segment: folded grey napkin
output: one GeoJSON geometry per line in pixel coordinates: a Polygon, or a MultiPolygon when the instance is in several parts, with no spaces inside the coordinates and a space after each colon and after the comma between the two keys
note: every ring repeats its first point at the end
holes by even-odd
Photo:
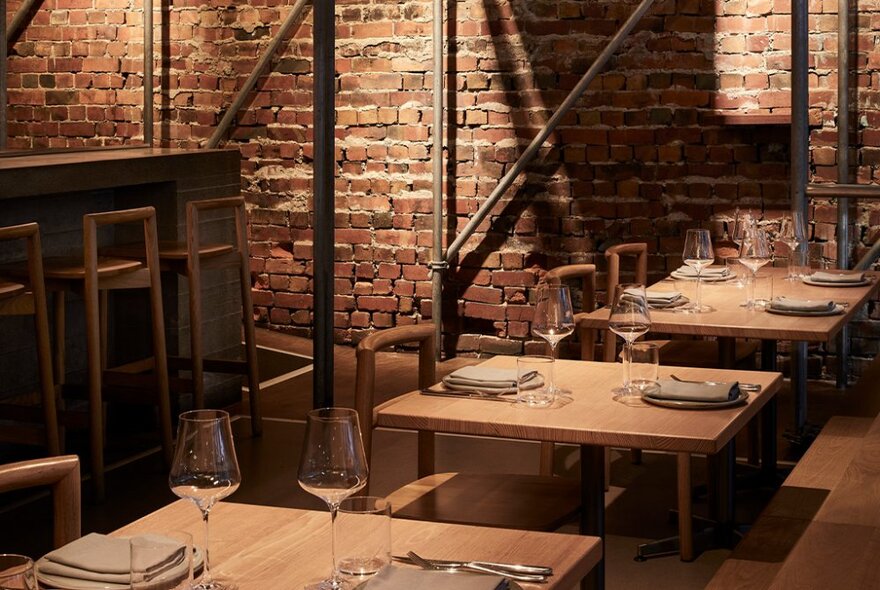
{"type": "Polygon", "coordinates": [[[681,292],[675,291],[666,291],[650,290],[651,289],[645,291],[647,300],[650,303],[671,303],[680,299],[682,295],[681,292]]]}
{"type": "MultiPolygon", "coordinates": [[[[131,563],[129,539],[91,533],[47,554],[40,562],[39,569],[42,573],[77,579],[125,584],[129,583],[131,563]]],[[[157,572],[179,565],[185,558],[185,548],[172,540],[156,535],[143,535],[158,542],[153,555],[146,559],[149,569],[157,572]]]]}
{"type": "MultiPolygon", "coordinates": [[[[724,277],[730,274],[729,268],[725,266],[711,266],[703,269],[699,276],[706,277],[724,277]]],[[[697,272],[692,266],[684,265],[675,270],[676,274],[689,277],[697,277],[697,272]]]]}
{"type": "Polygon", "coordinates": [[[834,301],[830,300],[805,300],[790,298],[781,296],[773,299],[771,303],[771,309],[786,311],[793,311],[816,312],[829,311],[833,309],[835,305],[834,301]]]}
{"type": "MultiPolygon", "coordinates": [[[[450,389],[473,389],[496,392],[516,391],[518,374],[516,369],[491,368],[478,365],[463,367],[454,371],[442,379],[443,384],[450,389]]],[[[528,390],[543,385],[543,379],[536,373],[525,380],[525,385],[528,390]]]]}
{"type": "Polygon", "coordinates": [[[726,383],[689,383],[662,379],[657,381],[660,386],[660,391],[651,396],[660,399],[687,401],[710,402],[723,402],[736,399],[740,393],[738,382],[726,383]]]}
{"type": "Polygon", "coordinates": [[[844,272],[822,271],[818,271],[810,275],[811,280],[818,282],[837,283],[856,283],[864,281],[864,273],[856,272],[857,273],[844,272]]]}
{"type": "Polygon", "coordinates": [[[440,571],[421,570],[386,566],[366,584],[366,590],[500,590],[506,588],[508,583],[506,579],[500,576],[462,573],[448,573],[440,571]]]}

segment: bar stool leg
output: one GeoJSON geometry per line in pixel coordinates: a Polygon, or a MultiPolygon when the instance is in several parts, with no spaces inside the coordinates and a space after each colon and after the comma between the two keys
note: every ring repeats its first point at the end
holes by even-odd
{"type": "Polygon", "coordinates": [[[239,280],[241,292],[242,314],[246,354],[252,434],[256,436],[262,435],[262,419],[260,407],[260,384],[251,291],[249,251],[247,243],[247,231],[244,205],[235,208],[236,230],[236,240],[240,258],[239,265],[239,280]]]}
{"type": "Polygon", "coordinates": [[[84,298],[86,317],[86,327],[90,432],[91,468],[94,489],[97,502],[103,502],[105,495],[104,462],[104,428],[102,396],[102,377],[101,356],[99,294],[97,273],[87,272],[85,283],[84,298]]]}
{"type": "Polygon", "coordinates": [[[66,364],[65,353],[66,349],[65,342],[66,337],[65,332],[66,328],[65,324],[66,314],[65,308],[66,302],[65,292],[60,290],[54,292],[53,296],[54,304],[55,333],[54,366],[54,373],[57,385],[60,386],[64,384],[66,380],[66,364]]]}
{"type": "Polygon", "coordinates": [[[171,417],[171,404],[166,342],[160,271],[160,261],[158,252],[156,220],[154,216],[144,221],[145,229],[145,241],[147,245],[147,260],[150,276],[149,288],[150,292],[152,332],[154,352],[154,368],[157,381],[157,389],[159,413],[163,452],[166,465],[171,466],[173,459],[173,429],[171,417]]]}
{"type": "Polygon", "coordinates": [[[198,255],[196,252],[195,256],[191,256],[187,272],[189,292],[190,339],[191,375],[193,383],[193,404],[196,409],[203,409],[205,405],[205,395],[202,336],[201,289],[200,268],[198,255]]]}

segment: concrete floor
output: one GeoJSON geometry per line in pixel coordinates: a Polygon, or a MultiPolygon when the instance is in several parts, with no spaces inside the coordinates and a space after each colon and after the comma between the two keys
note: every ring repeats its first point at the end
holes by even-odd
{"type": "MultiPolygon", "coordinates": [[[[706,551],[693,563],[684,563],[673,556],[640,563],[633,560],[637,543],[676,534],[667,512],[674,507],[674,458],[665,454],[645,453],[642,465],[631,465],[627,453],[613,453],[611,488],[607,496],[607,588],[612,589],[702,589],[729,552],[725,550],[706,551]]],[[[307,373],[263,391],[264,435],[260,438],[251,437],[248,418],[240,415],[235,422],[236,446],[243,476],[242,486],[228,501],[319,509],[324,509],[322,502],[300,490],[295,478],[304,428],[303,416],[311,406],[311,373],[307,373]]],[[[145,435],[126,428],[116,431],[110,446],[125,450],[107,475],[108,501],[100,506],[88,502],[88,485],[83,510],[83,532],[112,530],[175,499],[167,488],[167,470],[152,442],[149,427],[145,435]]],[[[443,471],[536,472],[538,463],[538,445],[524,442],[441,435],[437,447],[437,469],[443,471]]],[[[40,555],[48,551],[51,517],[48,499],[19,494],[2,498],[5,504],[0,507],[0,551],[40,555]]],[[[416,478],[415,434],[401,431],[380,431],[375,434],[371,476],[371,493],[384,494],[416,478]]],[[[403,353],[382,353],[379,362],[377,390],[384,399],[416,387],[415,355],[403,353]]],[[[335,396],[337,405],[352,405],[355,361],[352,347],[335,347],[335,396]]],[[[811,420],[820,423],[844,404],[852,405],[843,394],[827,386],[811,384],[811,420]]],[[[258,336],[264,346],[310,355],[311,341],[261,330],[258,336]]],[[[742,523],[752,522],[768,498],[768,491],[737,495],[737,518],[742,523]]],[[[557,471],[576,473],[576,448],[557,448],[557,471]]],[[[785,391],[780,396],[780,421],[783,426],[790,420],[790,402],[785,391]]],[[[440,364],[441,375],[477,359],[459,358],[440,364]]],[[[0,448],[0,461],[12,460],[34,451],[0,448]]],[[[694,458],[694,481],[699,484],[703,477],[705,460],[694,458]]],[[[695,513],[705,513],[705,500],[695,500],[695,513]]],[[[576,532],[574,525],[563,528],[564,532],[576,532]]],[[[794,453],[783,446],[780,455],[794,453]]]]}

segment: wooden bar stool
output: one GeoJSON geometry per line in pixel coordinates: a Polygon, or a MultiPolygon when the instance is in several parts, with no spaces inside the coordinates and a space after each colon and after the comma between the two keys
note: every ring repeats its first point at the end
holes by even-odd
{"type": "MultiPolygon", "coordinates": [[[[245,203],[243,196],[187,202],[186,211],[186,242],[159,241],[159,257],[162,270],[173,272],[186,277],[189,283],[190,357],[169,357],[172,370],[190,370],[192,374],[192,387],[194,406],[200,409],[205,407],[204,371],[245,375],[248,381],[252,432],[256,437],[262,433],[258,364],[250,280],[245,203]],[[234,268],[238,269],[245,343],[245,360],[205,359],[202,327],[203,314],[201,286],[201,270],[234,268]],[[235,237],[231,242],[203,242],[200,236],[201,214],[205,212],[226,210],[234,214],[235,237]]],[[[111,249],[114,254],[143,260],[143,248],[123,246],[111,249]]]]}
{"type": "Polygon", "coordinates": [[[162,445],[166,462],[170,464],[173,450],[169,384],[159,263],[156,218],[153,206],[133,209],[88,214],[83,217],[83,257],[51,257],[44,260],[44,270],[48,289],[56,293],[56,332],[61,332],[56,339],[59,374],[64,375],[64,300],[66,291],[81,292],[84,298],[86,327],[91,468],[97,500],[104,498],[104,423],[103,404],[105,395],[141,400],[143,395],[139,389],[143,386],[153,391],[158,406],[162,445]],[[149,288],[153,358],[139,365],[139,369],[153,368],[153,375],[145,377],[136,374],[129,368],[121,377],[106,368],[107,291],[133,288],[149,288]],[[142,222],[146,262],[99,255],[98,231],[101,226],[142,222]]]}
{"type": "Polygon", "coordinates": [[[22,283],[0,276],[0,315],[33,315],[35,324],[36,344],[40,389],[41,409],[15,404],[0,404],[0,414],[18,423],[0,427],[0,439],[10,442],[44,445],[50,455],[59,455],[62,451],[62,443],[59,431],[55,385],[53,379],[51,346],[39,227],[35,222],[21,225],[0,228],[0,241],[25,240],[27,252],[26,282],[22,283]],[[21,423],[39,424],[42,419],[42,432],[21,423]]]}

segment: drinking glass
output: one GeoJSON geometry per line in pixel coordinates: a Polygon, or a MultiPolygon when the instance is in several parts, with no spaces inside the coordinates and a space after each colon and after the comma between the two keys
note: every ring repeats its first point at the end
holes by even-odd
{"type": "Polygon", "coordinates": [[[362,580],[377,573],[380,569],[391,562],[391,505],[386,499],[374,496],[355,496],[343,500],[340,504],[337,517],[338,533],[339,571],[346,576],[356,576],[362,580]]]}
{"type": "Polygon", "coordinates": [[[800,279],[802,263],[802,257],[800,253],[802,245],[806,243],[806,226],[803,213],[799,211],[794,211],[789,215],[783,217],[781,221],[780,230],[776,240],[786,245],[789,251],[786,281],[795,281],[800,279]]]}
{"type": "MultiPolygon", "coordinates": [[[[574,329],[573,312],[569,288],[565,285],[555,284],[540,284],[537,290],[535,313],[532,326],[533,333],[547,341],[551,351],[550,357],[556,359],[556,349],[559,342],[573,333],[574,329]]],[[[547,386],[551,392],[557,390],[554,381],[553,368],[551,365],[550,380],[547,386]]]]}
{"type": "Polygon", "coordinates": [[[533,356],[523,356],[517,357],[517,403],[530,407],[545,407],[551,405],[555,398],[555,392],[552,388],[550,382],[552,378],[554,361],[553,357],[537,355],[533,356]]]}
{"type": "Polygon", "coordinates": [[[642,395],[657,386],[659,363],[659,348],[656,343],[650,342],[636,342],[632,346],[631,370],[632,386],[637,388],[642,395]]]}
{"type": "Polygon", "coordinates": [[[229,416],[227,412],[219,410],[196,410],[180,414],[175,452],[169,480],[171,491],[179,497],[191,500],[201,511],[204,524],[204,559],[203,574],[198,584],[193,587],[197,590],[232,590],[238,587],[233,581],[220,577],[213,577],[209,565],[209,515],[214,504],[238,490],[241,479],[234,446],[229,416]]]}
{"type": "Polygon", "coordinates": [[[751,274],[751,278],[747,286],[747,295],[746,308],[750,310],[755,309],[754,300],[754,293],[757,271],[770,261],[770,250],[766,234],[763,230],[755,226],[747,231],[744,235],[740,248],[740,254],[739,259],[741,264],[750,270],[751,274]]]}
{"type": "Polygon", "coordinates": [[[650,328],[651,322],[644,285],[638,284],[618,284],[615,290],[609,321],[609,329],[623,339],[625,344],[623,361],[624,373],[623,384],[621,388],[614,391],[617,397],[636,396],[640,394],[639,389],[633,386],[631,375],[631,369],[632,349],[634,341],[646,333],[650,328]]]}
{"type": "Polygon", "coordinates": [[[695,301],[688,311],[695,313],[701,313],[712,311],[711,307],[702,305],[701,294],[702,270],[714,263],[714,253],[709,230],[703,229],[688,229],[686,235],[682,257],[685,264],[693,268],[697,274],[695,301]]]}
{"type": "Polygon", "coordinates": [[[37,587],[33,560],[26,556],[14,554],[0,554],[0,589],[5,590],[37,590],[37,587]]]}
{"type": "Polygon", "coordinates": [[[330,509],[331,521],[331,577],[308,587],[311,590],[334,590],[351,588],[350,584],[341,577],[336,559],[336,521],[340,502],[364,487],[367,483],[368,469],[356,411],[345,408],[323,408],[310,411],[307,415],[305,441],[298,474],[298,482],[304,490],[324,500],[330,509]]]}

